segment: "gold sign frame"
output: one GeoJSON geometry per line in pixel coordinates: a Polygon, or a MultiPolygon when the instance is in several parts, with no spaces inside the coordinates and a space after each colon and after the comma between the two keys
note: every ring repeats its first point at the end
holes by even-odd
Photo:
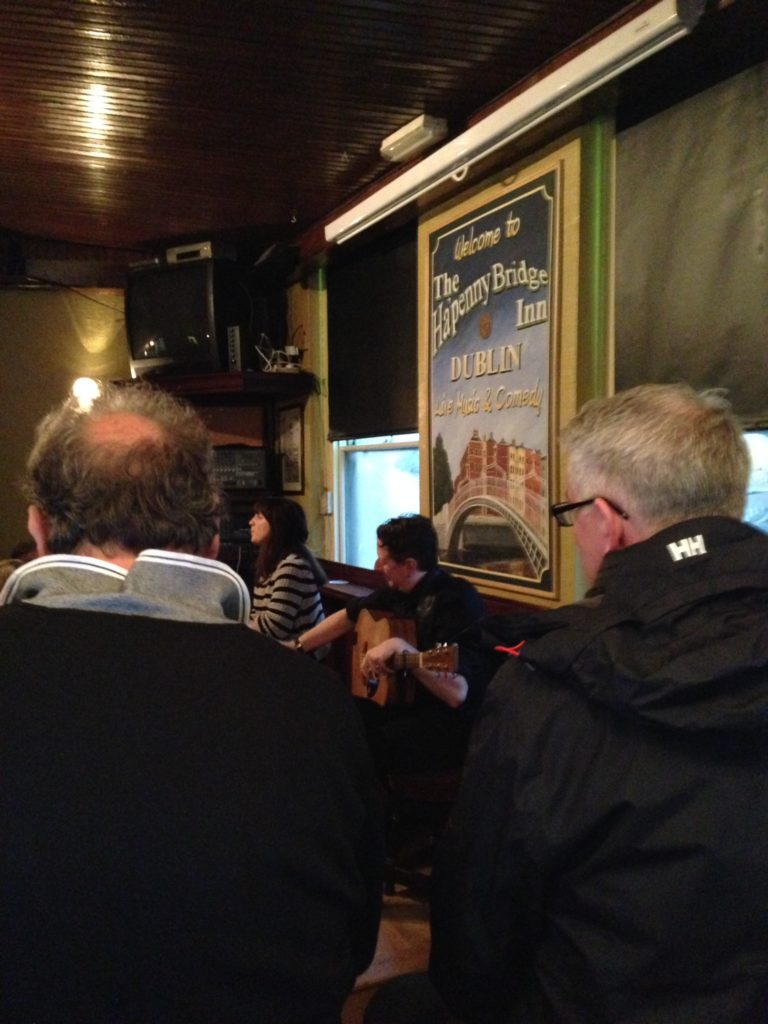
{"type": "Polygon", "coordinates": [[[562,476],[555,442],[559,427],[576,412],[582,143],[578,136],[426,216],[419,224],[419,349],[422,512],[432,518],[438,533],[442,566],[464,576],[489,595],[545,605],[557,604],[574,590],[574,552],[569,539],[563,544],[549,515],[549,505],[562,497],[562,476]]]}

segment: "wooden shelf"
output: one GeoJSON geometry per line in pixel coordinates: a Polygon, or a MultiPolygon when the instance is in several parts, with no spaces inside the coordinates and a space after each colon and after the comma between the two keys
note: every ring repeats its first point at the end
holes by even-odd
{"type": "MultiPolygon", "coordinates": [[[[269,373],[246,371],[242,372],[214,372],[194,374],[170,374],[142,377],[141,382],[184,399],[200,410],[215,444],[251,444],[266,449],[266,485],[264,490],[278,492],[280,488],[280,457],[277,447],[277,422],[281,404],[303,406],[308,396],[318,391],[317,378],[307,371],[269,373]]],[[[233,504],[248,505],[248,500],[263,492],[260,488],[251,492],[228,491],[233,504]]],[[[137,382],[124,380],[124,385],[137,382]]]]}
{"type": "Polygon", "coordinates": [[[164,390],[193,399],[207,399],[219,397],[239,398],[243,400],[264,398],[274,400],[306,397],[317,389],[315,375],[304,371],[266,373],[245,371],[202,374],[186,374],[159,376],[146,379],[149,383],[164,390]]]}

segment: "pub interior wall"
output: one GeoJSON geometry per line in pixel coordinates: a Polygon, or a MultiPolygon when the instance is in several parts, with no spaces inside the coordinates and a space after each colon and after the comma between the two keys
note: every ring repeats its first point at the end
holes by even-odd
{"type": "Polygon", "coordinates": [[[0,557],[7,557],[15,545],[27,539],[25,502],[20,487],[25,461],[33,442],[35,426],[44,415],[67,396],[75,378],[85,376],[107,379],[123,379],[129,376],[129,357],[124,325],[123,294],[120,289],[14,289],[0,291],[0,420],[2,424],[2,457],[0,461],[0,557]]]}

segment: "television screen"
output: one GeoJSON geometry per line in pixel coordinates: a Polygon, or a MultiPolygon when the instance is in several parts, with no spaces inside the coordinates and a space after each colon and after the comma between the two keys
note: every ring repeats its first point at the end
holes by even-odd
{"type": "Polygon", "coordinates": [[[230,261],[207,259],[186,263],[174,263],[135,268],[129,272],[126,289],[126,325],[131,355],[132,376],[179,370],[202,372],[226,370],[230,368],[228,340],[245,329],[249,314],[248,293],[240,280],[238,266],[230,261]]]}

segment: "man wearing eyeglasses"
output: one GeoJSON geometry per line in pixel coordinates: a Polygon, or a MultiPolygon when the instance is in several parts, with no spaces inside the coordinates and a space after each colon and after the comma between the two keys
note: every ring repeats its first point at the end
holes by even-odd
{"type": "Polygon", "coordinates": [[[559,525],[571,528],[591,587],[584,602],[547,614],[492,682],[473,735],[462,790],[433,873],[431,977],[450,1008],[466,1023],[580,1024],[751,1024],[768,1019],[768,536],[741,522],[750,463],[739,425],[721,396],[678,385],[649,385],[586,404],[560,437],[567,464],[566,500],[551,509],[559,525]]]}

